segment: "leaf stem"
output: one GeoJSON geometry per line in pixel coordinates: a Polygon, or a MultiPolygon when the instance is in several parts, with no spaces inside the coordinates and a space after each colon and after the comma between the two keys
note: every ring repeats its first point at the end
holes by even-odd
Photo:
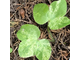
{"type": "Polygon", "coordinates": [[[54,42],[55,41],[53,37],[52,36],[51,32],[48,26],[47,25],[47,29],[50,36],[52,40],[47,40],[50,42],[54,42]]]}

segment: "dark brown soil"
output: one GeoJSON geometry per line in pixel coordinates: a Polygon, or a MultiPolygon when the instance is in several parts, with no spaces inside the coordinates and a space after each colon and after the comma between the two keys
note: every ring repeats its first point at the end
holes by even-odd
{"type": "MultiPolygon", "coordinates": [[[[41,39],[46,38],[47,39],[51,39],[51,38],[48,33],[47,30],[47,23],[43,25],[40,25],[35,22],[33,18],[33,8],[35,4],[42,3],[50,4],[52,2],[57,0],[10,0],[10,46],[13,50],[12,54],[11,52],[10,55],[10,60],[39,60],[35,57],[23,58],[19,57],[18,52],[19,43],[22,41],[18,40],[17,36],[16,35],[17,32],[23,24],[32,24],[38,26],[41,32],[40,40],[41,39]]],[[[69,60],[70,56],[70,25],[67,26],[61,29],[55,30],[51,30],[51,32],[53,36],[54,40],[55,38],[55,43],[52,43],[51,41],[52,48],[52,52],[51,56],[49,60],[69,60]]],[[[67,9],[68,7],[66,15],[69,19],[70,17],[70,0],[66,0],[67,2],[67,9]]]]}

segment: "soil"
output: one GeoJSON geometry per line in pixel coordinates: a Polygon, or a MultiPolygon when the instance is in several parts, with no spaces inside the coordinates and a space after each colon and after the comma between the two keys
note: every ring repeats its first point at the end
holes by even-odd
{"type": "MultiPolygon", "coordinates": [[[[19,57],[18,50],[19,45],[21,41],[17,38],[16,34],[18,30],[19,30],[22,25],[27,24],[32,24],[37,26],[37,28],[38,26],[41,32],[40,39],[46,38],[47,39],[51,39],[51,38],[48,33],[47,28],[47,23],[43,25],[40,25],[35,22],[33,16],[33,8],[35,4],[41,3],[45,3],[49,5],[54,1],[57,1],[55,0],[10,0],[10,46],[13,50],[12,54],[11,52],[10,55],[10,60],[38,60],[35,56],[27,58],[23,58],[19,57]]],[[[53,42],[49,42],[51,43],[52,51],[51,56],[49,60],[69,60],[70,56],[70,25],[69,25],[65,27],[57,30],[51,30],[52,35],[55,40],[54,44],[53,42]]],[[[70,0],[66,0],[67,4],[67,11],[66,15],[69,19],[70,17],[70,0]]]]}

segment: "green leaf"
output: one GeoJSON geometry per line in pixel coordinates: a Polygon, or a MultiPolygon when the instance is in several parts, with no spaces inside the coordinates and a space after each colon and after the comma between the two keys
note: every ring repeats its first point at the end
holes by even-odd
{"type": "Polygon", "coordinates": [[[36,55],[36,57],[40,60],[49,60],[51,53],[51,47],[49,41],[47,39],[37,40],[32,39],[34,40],[32,40],[28,39],[30,40],[23,41],[20,43],[18,51],[20,57],[26,58],[36,55]]]}
{"type": "Polygon", "coordinates": [[[37,48],[36,46],[37,49],[35,53],[36,57],[40,60],[49,60],[49,59],[51,55],[51,47],[49,41],[47,39],[43,39],[37,42],[37,48]]]}
{"type": "Polygon", "coordinates": [[[34,6],[33,13],[34,20],[39,24],[44,24],[49,21],[48,15],[49,9],[48,5],[47,5],[44,3],[40,3],[38,4],[37,4],[34,6]]]}
{"type": "Polygon", "coordinates": [[[65,15],[67,10],[67,5],[66,0],[58,0],[60,1],[56,1],[52,2],[49,8],[49,14],[50,20],[54,19],[55,18],[60,17],[65,15]]]}
{"type": "Polygon", "coordinates": [[[12,52],[12,48],[10,48],[10,54],[12,52]]]}
{"type": "Polygon", "coordinates": [[[57,18],[56,18],[50,21],[48,25],[50,28],[51,29],[55,30],[58,29],[62,28],[70,24],[70,22],[69,18],[65,17],[59,17],[57,18]]]}
{"type": "Polygon", "coordinates": [[[38,39],[40,35],[40,31],[39,28],[34,25],[28,24],[24,24],[26,25],[22,25],[20,29],[17,33],[17,36],[19,40],[24,41],[22,40],[33,39],[38,39]]]}
{"type": "Polygon", "coordinates": [[[19,45],[19,49],[18,50],[19,56],[25,58],[29,57],[34,56],[35,48],[36,50],[35,43],[36,43],[33,38],[33,40],[28,39],[30,40],[22,41],[19,45]]]}

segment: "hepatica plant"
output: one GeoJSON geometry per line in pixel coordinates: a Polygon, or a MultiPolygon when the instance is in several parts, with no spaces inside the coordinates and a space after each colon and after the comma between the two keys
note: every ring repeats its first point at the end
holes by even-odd
{"type": "Polygon", "coordinates": [[[39,31],[38,27],[35,26],[30,24],[24,24],[26,25],[22,25],[20,29],[17,33],[17,36],[20,41],[21,39],[21,42],[19,46],[18,52],[20,57],[27,58],[28,57],[35,56],[40,60],[49,60],[51,53],[51,47],[49,41],[46,39],[39,39],[40,35],[40,29],[39,31]]]}
{"type": "MultiPolygon", "coordinates": [[[[19,45],[18,52],[20,57],[27,58],[28,57],[35,56],[40,60],[49,60],[51,53],[51,47],[49,41],[46,39],[39,39],[40,35],[40,29],[39,31],[38,27],[35,26],[30,24],[24,24],[26,25],[22,25],[20,29],[17,33],[17,36],[20,41],[21,39],[21,43],[19,45]]],[[[70,24],[70,20],[65,16],[64,16],[66,13],[67,9],[67,5],[66,0],[58,0],[60,1],[56,1],[52,2],[50,6],[49,6],[44,3],[40,3],[35,5],[33,11],[33,15],[34,19],[37,23],[41,25],[46,23],[47,21],[48,23],[48,27],[53,30],[62,28],[70,24]]]]}
{"type": "Polygon", "coordinates": [[[39,24],[41,24],[41,25],[46,23],[47,21],[48,23],[48,27],[53,30],[59,29],[64,27],[70,24],[70,20],[65,16],[64,16],[66,13],[67,9],[67,5],[66,0],[58,0],[60,1],[55,1],[51,3],[49,7],[48,6],[47,4],[43,3],[37,4],[34,6],[33,13],[34,20],[39,24]]]}

